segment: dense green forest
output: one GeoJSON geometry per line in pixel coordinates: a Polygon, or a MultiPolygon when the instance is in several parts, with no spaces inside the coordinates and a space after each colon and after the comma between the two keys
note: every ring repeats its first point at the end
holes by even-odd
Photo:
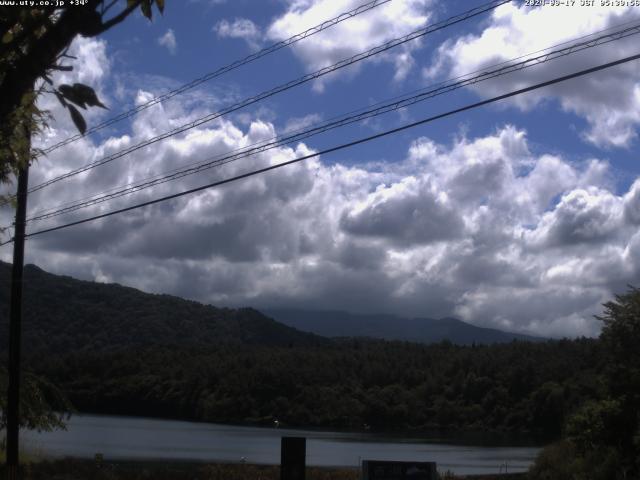
{"type": "Polygon", "coordinates": [[[443,343],[429,346],[399,342],[344,340],[320,347],[242,347],[190,348],[162,346],[93,353],[87,351],[49,356],[34,355],[29,361],[31,367],[60,386],[80,411],[182,418],[218,422],[270,424],[276,418],[284,425],[351,428],[362,429],[365,424],[374,429],[395,430],[438,428],[531,432],[550,437],[559,435],[566,415],[575,410],[583,398],[595,395],[598,389],[597,372],[601,368],[599,348],[595,341],[587,340],[466,347],[443,343]]]}

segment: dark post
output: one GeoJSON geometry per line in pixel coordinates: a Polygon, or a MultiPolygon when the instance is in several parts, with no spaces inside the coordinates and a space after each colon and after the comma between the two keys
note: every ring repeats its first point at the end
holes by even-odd
{"type": "Polygon", "coordinates": [[[303,437],[282,437],[281,442],[281,451],[280,480],[305,480],[306,458],[306,439],[303,437]]]}
{"type": "Polygon", "coordinates": [[[25,167],[21,168],[18,175],[17,204],[15,220],[14,246],[11,285],[9,340],[9,380],[7,396],[7,455],[6,460],[8,480],[17,480],[19,463],[19,407],[20,385],[20,358],[21,336],[22,301],[25,227],[28,181],[28,163],[25,167]]]}

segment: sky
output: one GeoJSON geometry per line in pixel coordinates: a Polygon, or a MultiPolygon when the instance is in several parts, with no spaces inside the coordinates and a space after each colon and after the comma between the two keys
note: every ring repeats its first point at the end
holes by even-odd
{"type": "MultiPolygon", "coordinates": [[[[451,316],[481,326],[552,337],[596,336],[603,303],[640,281],[640,161],[638,154],[640,119],[640,60],[498,102],[243,180],[96,221],[33,237],[26,244],[26,261],[51,272],[99,282],[114,282],[152,292],[176,295],[214,305],[316,309],[437,318],[451,316]]],[[[282,135],[472,72],[486,71],[496,64],[608,29],[608,33],[640,23],[640,7],[581,6],[580,0],[561,6],[534,7],[515,1],[260,101],[31,194],[27,216],[282,135]]],[[[94,108],[85,112],[89,127],[365,3],[361,0],[169,0],[162,16],[155,10],[152,23],[137,13],[99,38],[75,40],[71,48],[73,71],[56,73],[56,84],[80,82],[93,86],[108,110],[94,108]]],[[[480,5],[479,1],[393,0],[151,107],[126,120],[41,157],[31,169],[30,184],[35,185],[382,44],[480,5]]],[[[28,232],[55,226],[213,182],[372,135],[536,83],[639,53],[637,34],[447,93],[407,107],[150,188],[115,200],[47,220],[30,222],[28,232]]],[[[67,113],[51,95],[38,100],[52,115],[49,129],[33,142],[41,148],[77,133],[67,113]]],[[[11,209],[0,210],[2,225],[11,224],[11,209]]],[[[0,248],[0,259],[11,261],[11,246],[0,248]]]]}

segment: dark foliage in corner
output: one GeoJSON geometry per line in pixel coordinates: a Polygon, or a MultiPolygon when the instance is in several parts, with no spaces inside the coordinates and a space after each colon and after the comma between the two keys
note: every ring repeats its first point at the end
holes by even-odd
{"type": "Polygon", "coordinates": [[[566,425],[566,440],[561,444],[545,449],[531,471],[532,480],[552,478],[587,478],[597,480],[618,480],[640,478],[640,348],[640,289],[631,287],[627,293],[616,296],[614,300],[604,304],[604,314],[596,318],[604,322],[600,337],[602,364],[595,379],[600,385],[594,395],[588,396],[580,408],[568,418],[566,425]]]}

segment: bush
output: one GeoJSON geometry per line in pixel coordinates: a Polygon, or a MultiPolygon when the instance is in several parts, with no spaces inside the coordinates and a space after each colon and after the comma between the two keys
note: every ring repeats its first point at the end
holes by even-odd
{"type": "Polygon", "coordinates": [[[595,450],[591,450],[582,454],[571,441],[563,440],[542,449],[534,464],[529,471],[528,480],[621,480],[628,478],[620,466],[621,460],[619,453],[613,448],[605,447],[595,450]]]}

